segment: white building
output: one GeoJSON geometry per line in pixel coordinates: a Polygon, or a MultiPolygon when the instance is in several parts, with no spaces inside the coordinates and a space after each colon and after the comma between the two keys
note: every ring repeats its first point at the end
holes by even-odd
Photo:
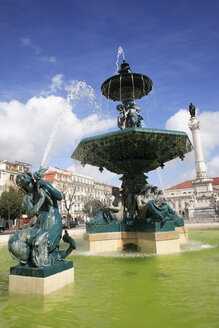
{"type": "Polygon", "coordinates": [[[64,199],[59,203],[59,207],[60,213],[66,221],[67,213],[66,204],[68,208],[70,204],[72,204],[71,208],[69,212],[72,218],[78,217],[83,221],[87,221],[88,219],[87,215],[84,212],[84,206],[87,201],[91,200],[96,199],[100,200],[103,204],[111,204],[112,192],[112,186],[97,182],[95,182],[93,178],[79,174],[69,171],[60,169],[55,167],[50,167],[47,171],[45,176],[45,180],[52,184],[56,189],[62,192],[64,199]]]}
{"type": "Polygon", "coordinates": [[[31,165],[24,163],[16,161],[17,162],[13,162],[5,160],[0,160],[0,195],[4,190],[8,190],[9,187],[12,186],[16,188],[16,176],[20,173],[24,172],[29,169],[30,169],[31,165]]]}
{"type": "MultiPolygon", "coordinates": [[[[173,208],[177,213],[182,215],[184,212],[188,217],[189,213],[189,209],[190,205],[196,202],[194,186],[193,182],[195,181],[193,180],[187,180],[183,182],[173,186],[165,190],[165,197],[169,200],[171,200],[171,205],[173,208]]],[[[218,213],[219,199],[219,177],[216,177],[212,178],[213,182],[212,181],[213,189],[214,207],[216,214],[218,213]]],[[[204,190],[200,195],[199,203],[202,203],[203,207],[207,205],[206,202],[206,194],[204,190]]],[[[208,217],[208,214],[205,216],[208,217]]]]}

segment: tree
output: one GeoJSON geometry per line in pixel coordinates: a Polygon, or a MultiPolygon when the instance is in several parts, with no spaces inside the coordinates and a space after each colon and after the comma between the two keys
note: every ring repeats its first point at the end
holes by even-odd
{"type": "Polygon", "coordinates": [[[22,212],[23,208],[23,198],[24,196],[22,192],[12,187],[9,187],[9,190],[2,193],[0,197],[0,214],[2,218],[8,221],[8,226],[10,230],[10,220],[13,220],[20,216],[22,212]]]}
{"type": "Polygon", "coordinates": [[[75,187],[74,183],[69,183],[67,184],[63,183],[59,185],[59,191],[61,192],[63,199],[64,204],[67,212],[67,224],[68,230],[70,227],[70,211],[76,200],[75,199],[76,185],[75,187]]]}
{"type": "Polygon", "coordinates": [[[90,217],[95,217],[99,209],[104,207],[104,204],[99,200],[95,199],[93,200],[89,200],[89,201],[85,203],[84,208],[84,212],[90,217]]]}

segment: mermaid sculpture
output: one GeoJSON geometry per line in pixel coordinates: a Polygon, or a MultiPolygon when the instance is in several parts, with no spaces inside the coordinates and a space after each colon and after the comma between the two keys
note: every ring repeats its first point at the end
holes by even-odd
{"type": "Polygon", "coordinates": [[[17,176],[16,181],[17,185],[23,190],[26,195],[24,199],[24,205],[28,216],[32,220],[27,224],[21,230],[17,232],[9,239],[8,246],[10,252],[21,264],[36,267],[47,267],[52,265],[58,261],[63,261],[66,256],[70,254],[72,250],[76,248],[75,242],[68,234],[66,230],[63,237],[63,241],[70,244],[69,245],[68,249],[63,251],[58,250],[62,232],[62,222],[60,214],[59,214],[57,201],[61,201],[62,197],[61,193],[54,188],[51,184],[43,180],[45,173],[45,169],[40,169],[39,171],[34,173],[28,172],[22,173],[17,176]]]}
{"type": "Polygon", "coordinates": [[[174,210],[170,206],[164,196],[162,191],[158,189],[158,187],[150,185],[151,184],[146,184],[136,199],[138,211],[138,217],[140,220],[145,219],[149,222],[160,222],[163,224],[168,221],[173,221],[176,227],[184,226],[184,220],[178,216],[174,210]]]}

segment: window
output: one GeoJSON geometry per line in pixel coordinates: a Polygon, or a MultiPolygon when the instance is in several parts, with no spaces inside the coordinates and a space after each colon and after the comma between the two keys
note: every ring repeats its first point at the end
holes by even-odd
{"type": "Polygon", "coordinates": [[[14,181],[14,175],[12,174],[10,174],[10,181],[14,181]]]}

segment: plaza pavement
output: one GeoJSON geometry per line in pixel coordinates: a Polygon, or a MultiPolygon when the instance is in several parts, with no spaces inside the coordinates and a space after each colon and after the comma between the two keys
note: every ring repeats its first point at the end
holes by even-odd
{"type": "MultiPolygon", "coordinates": [[[[219,222],[213,222],[211,223],[185,223],[185,226],[188,227],[189,230],[219,230],[219,222]]],[[[79,227],[75,229],[69,229],[68,232],[71,237],[82,237],[85,232],[86,232],[85,227],[79,227]]],[[[3,245],[7,245],[10,235],[14,233],[14,231],[7,232],[7,231],[3,233],[0,233],[0,246],[3,245]]]]}
{"type": "MultiPolygon", "coordinates": [[[[78,227],[80,228],[70,229],[69,228],[68,232],[71,237],[80,237],[80,236],[82,237],[85,232],[86,232],[85,227],[78,227]]],[[[3,245],[7,245],[9,238],[12,234],[14,234],[15,231],[6,231],[2,233],[0,233],[0,246],[3,245]]]]}

